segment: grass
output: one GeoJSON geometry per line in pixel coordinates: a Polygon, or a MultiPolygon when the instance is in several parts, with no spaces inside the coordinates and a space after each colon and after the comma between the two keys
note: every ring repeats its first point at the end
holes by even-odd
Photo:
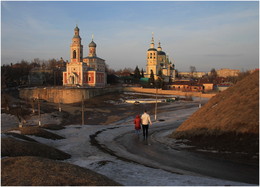
{"type": "Polygon", "coordinates": [[[257,154],[259,151],[258,147],[259,145],[259,71],[256,71],[238,82],[233,86],[211,98],[209,102],[191,116],[177,129],[172,133],[171,137],[178,139],[187,139],[197,146],[202,147],[215,147],[219,149],[232,150],[237,151],[254,152],[257,154]]]}
{"type": "Polygon", "coordinates": [[[4,186],[116,186],[121,185],[102,175],[81,167],[67,163],[56,161],[49,159],[39,157],[23,156],[25,157],[20,157],[12,158],[14,157],[6,158],[2,159],[1,165],[2,169],[1,174],[1,184],[4,186]]]}
{"type": "Polygon", "coordinates": [[[25,141],[23,140],[10,137],[5,137],[1,139],[1,155],[4,156],[12,157],[23,156],[36,156],[48,158],[56,160],[64,160],[69,158],[72,157],[68,154],[52,147],[47,145],[36,142],[25,141]]]}
{"type": "MultiPolygon", "coordinates": [[[[19,129],[23,134],[18,134],[10,132],[5,132],[1,139],[1,184],[4,186],[76,186],[116,186],[121,185],[102,175],[82,167],[58,161],[68,159],[71,157],[69,154],[47,145],[39,143],[28,137],[25,135],[31,135],[38,136],[50,139],[57,139],[58,135],[49,132],[39,127],[24,127],[19,129]]],[[[46,128],[52,128],[48,124],[46,128]]],[[[60,128],[55,126],[54,129],[60,128]]]]}

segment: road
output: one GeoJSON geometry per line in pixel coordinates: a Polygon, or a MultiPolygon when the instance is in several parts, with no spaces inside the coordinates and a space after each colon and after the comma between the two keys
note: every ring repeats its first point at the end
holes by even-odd
{"type": "Polygon", "coordinates": [[[133,132],[133,128],[132,125],[128,126],[117,126],[112,128],[108,128],[95,134],[92,140],[97,140],[96,144],[106,152],[121,159],[138,163],[143,165],[168,171],[180,174],[188,174],[198,176],[205,176],[227,180],[252,184],[259,184],[259,165],[254,165],[235,162],[221,159],[221,158],[210,157],[204,154],[200,153],[191,152],[176,146],[169,137],[166,142],[166,135],[170,133],[175,129],[194,112],[198,109],[195,103],[190,103],[182,104],[178,105],[170,105],[160,109],[165,111],[160,116],[164,121],[154,123],[149,129],[149,137],[147,141],[142,140],[142,136],[138,139],[133,132]],[[98,138],[101,134],[105,135],[106,139],[98,138]]]}
{"type": "MultiPolygon", "coordinates": [[[[188,173],[192,174],[212,177],[222,179],[253,184],[259,184],[259,167],[254,165],[245,164],[209,157],[202,154],[186,151],[182,149],[175,148],[169,145],[160,142],[158,139],[161,135],[168,131],[173,129],[173,125],[168,125],[161,127],[162,126],[150,128],[150,135],[147,141],[144,141],[141,136],[139,139],[130,132],[124,134],[124,135],[117,138],[116,139],[117,144],[123,147],[129,153],[137,156],[143,158],[138,160],[146,160],[146,165],[150,165],[152,167],[158,168],[173,172],[182,173],[188,173]]],[[[175,123],[175,127],[179,126],[180,122],[175,123]]]]}

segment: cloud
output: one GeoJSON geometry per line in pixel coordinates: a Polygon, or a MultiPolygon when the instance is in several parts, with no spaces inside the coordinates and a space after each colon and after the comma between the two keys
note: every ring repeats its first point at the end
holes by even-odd
{"type": "Polygon", "coordinates": [[[211,57],[215,57],[220,58],[218,57],[223,58],[229,58],[240,57],[244,55],[242,54],[207,54],[203,56],[211,57]]]}
{"type": "Polygon", "coordinates": [[[243,61],[254,61],[254,64],[259,65],[255,61],[259,55],[259,28],[258,7],[254,8],[250,3],[245,3],[245,8],[240,3],[232,2],[217,2],[218,6],[214,7],[215,3],[211,2],[118,2],[29,2],[23,3],[7,2],[2,2],[3,11],[2,18],[2,55],[7,59],[12,55],[18,59],[24,57],[31,59],[38,57],[48,59],[62,56],[65,59],[69,59],[69,49],[75,25],[79,23],[80,33],[84,47],[84,56],[88,55],[88,45],[91,40],[91,34],[95,35],[94,39],[97,44],[97,54],[102,58],[113,68],[135,67],[137,64],[141,67],[146,67],[146,52],[149,47],[151,39],[151,33],[155,32],[155,42],[157,46],[160,39],[163,50],[170,55],[170,59],[175,60],[177,69],[186,68],[194,64],[198,70],[208,68],[217,64],[224,65],[228,63],[235,67],[238,65],[242,67],[243,61]],[[16,51],[15,56],[13,51],[16,51]]]}

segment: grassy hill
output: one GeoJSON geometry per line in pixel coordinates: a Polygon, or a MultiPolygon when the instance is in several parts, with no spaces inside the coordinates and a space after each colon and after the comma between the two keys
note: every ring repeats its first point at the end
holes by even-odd
{"type": "MultiPolygon", "coordinates": [[[[102,175],[88,169],[84,168],[61,161],[72,157],[68,154],[53,147],[38,142],[31,138],[25,135],[31,135],[55,140],[63,138],[40,127],[24,127],[15,130],[20,130],[21,134],[9,132],[3,133],[1,135],[1,153],[2,157],[1,162],[1,184],[4,186],[118,186],[120,184],[102,175]]],[[[44,127],[50,129],[49,125],[44,125],[44,127]]],[[[53,125],[56,130],[57,126],[53,125]]]]}
{"type": "Polygon", "coordinates": [[[180,126],[177,130],[172,133],[171,137],[178,139],[188,139],[199,146],[206,147],[216,147],[222,150],[228,150],[252,152],[258,152],[259,140],[259,71],[256,71],[238,82],[233,86],[211,98],[209,102],[196,112],[180,126]]]}

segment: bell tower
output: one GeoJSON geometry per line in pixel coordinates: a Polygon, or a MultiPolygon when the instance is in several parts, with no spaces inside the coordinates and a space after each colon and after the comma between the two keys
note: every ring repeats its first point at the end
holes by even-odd
{"type": "Polygon", "coordinates": [[[83,58],[83,45],[81,45],[81,38],[79,34],[79,29],[77,25],[74,30],[74,37],[72,39],[72,43],[70,47],[70,54],[71,62],[82,62],[83,58]]]}
{"type": "Polygon", "coordinates": [[[89,57],[96,57],[96,44],[93,40],[94,40],[94,36],[92,33],[92,39],[91,43],[89,45],[89,57]]]}
{"type": "Polygon", "coordinates": [[[152,39],[150,44],[150,48],[147,51],[147,58],[146,71],[149,77],[151,70],[152,70],[156,76],[158,73],[157,61],[157,57],[158,53],[156,48],[155,50],[154,39],[154,35],[152,32],[152,39]]]}

